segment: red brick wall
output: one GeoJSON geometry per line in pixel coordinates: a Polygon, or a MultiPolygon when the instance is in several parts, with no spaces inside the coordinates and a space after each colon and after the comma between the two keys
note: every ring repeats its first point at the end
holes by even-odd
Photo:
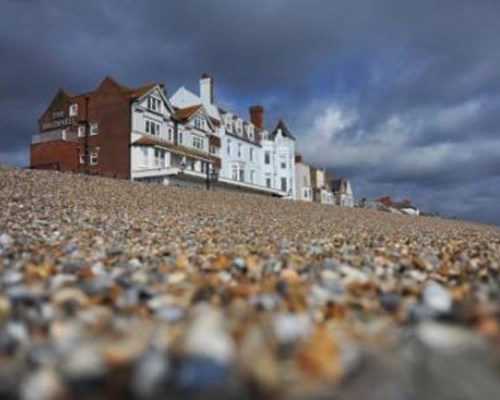
{"type": "Polygon", "coordinates": [[[65,172],[78,172],[78,144],[73,143],[60,140],[61,141],[55,141],[31,145],[30,150],[30,167],[37,169],[53,169],[65,172]]]}
{"type": "MultiPolygon", "coordinates": [[[[98,166],[89,166],[91,173],[103,176],[126,179],[130,179],[130,103],[129,96],[126,94],[110,80],[105,80],[90,99],[89,104],[89,123],[96,122],[99,124],[99,130],[97,136],[89,136],[89,152],[97,152],[99,156],[98,166]]],[[[83,145],[84,139],[80,139],[83,145]]]]}
{"type": "MultiPolygon", "coordinates": [[[[64,118],[69,118],[69,106],[74,103],[78,103],[78,116],[74,118],[83,125],[86,119],[89,124],[98,122],[98,135],[88,137],[88,153],[98,153],[98,165],[91,165],[88,158],[88,170],[91,174],[124,179],[130,179],[130,100],[129,93],[107,77],[95,91],[86,95],[71,97],[60,91],[54,98],[48,108],[39,120],[41,133],[43,135],[42,127],[44,123],[50,123],[54,112],[64,111],[64,118]],[[85,105],[85,96],[88,96],[88,111],[85,105]]],[[[85,138],[77,138],[77,144],[73,143],[69,146],[63,146],[54,141],[32,146],[31,166],[38,168],[43,165],[59,164],[67,170],[84,173],[87,169],[84,164],[79,164],[79,154],[85,154],[85,138]]],[[[77,125],[66,128],[76,136],[77,125]]]]}

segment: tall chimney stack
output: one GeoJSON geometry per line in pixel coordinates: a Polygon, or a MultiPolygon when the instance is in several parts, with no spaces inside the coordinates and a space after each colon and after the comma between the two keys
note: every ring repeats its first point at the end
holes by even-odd
{"type": "Polygon", "coordinates": [[[203,73],[201,76],[200,81],[200,96],[202,100],[203,103],[208,104],[213,104],[214,102],[214,81],[212,77],[207,73],[203,73]]]}
{"type": "Polygon", "coordinates": [[[264,129],[264,108],[260,105],[253,105],[255,106],[251,106],[249,110],[251,122],[259,129],[262,130],[264,129]]]}

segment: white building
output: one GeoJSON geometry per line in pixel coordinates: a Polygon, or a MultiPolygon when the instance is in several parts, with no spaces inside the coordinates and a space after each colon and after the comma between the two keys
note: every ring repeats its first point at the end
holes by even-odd
{"type": "Polygon", "coordinates": [[[311,177],[311,183],[313,191],[313,197],[314,201],[324,204],[335,205],[333,194],[329,187],[330,186],[327,181],[327,174],[325,170],[312,167],[310,167],[311,177]]]}
{"type": "Polygon", "coordinates": [[[282,190],[279,181],[280,175],[275,171],[270,172],[274,179],[269,186],[265,177],[263,165],[264,161],[263,146],[267,146],[272,153],[272,158],[276,157],[278,149],[285,155],[290,151],[289,138],[282,139],[282,134],[277,142],[274,135],[269,135],[270,138],[262,139],[267,133],[253,121],[249,121],[228,110],[218,106],[215,102],[213,78],[203,73],[199,83],[199,96],[184,87],[179,88],[169,99],[174,107],[185,108],[202,104],[213,123],[217,128],[221,143],[220,155],[221,165],[219,180],[219,186],[224,186],[233,190],[242,190],[283,197],[287,196],[290,186],[288,181],[290,173],[293,173],[293,167],[286,175],[287,183],[286,190],[282,190]]]}
{"type": "Polygon", "coordinates": [[[262,143],[263,153],[263,166],[264,178],[266,186],[271,187],[286,194],[285,197],[292,199],[296,199],[295,170],[295,139],[287,127],[284,121],[280,120],[274,130],[270,133],[263,131],[262,143]]]}
{"type": "Polygon", "coordinates": [[[217,161],[220,151],[216,146],[211,145],[217,137],[217,130],[204,107],[200,105],[178,109],[174,108],[167,99],[163,86],[156,85],[132,103],[131,142],[131,180],[150,181],[171,185],[192,186],[204,186],[211,170],[216,167],[217,161]]]}
{"type": "Polygon", "coordinates": [[[352,187],[350,181],[347,179],[341,178],[343,179],[337,179],[332,182],[332,188],[336,204],[342,207],[354,207],[354,201],[352,187]]]}
{"type": "Polygon", "coordinates": [[[302,156],[296,154],[295,159],[295,191],[296,195],[295,199],[309,202],[313,201],[311,178],[310,166],[303,162],[302,156]]]}

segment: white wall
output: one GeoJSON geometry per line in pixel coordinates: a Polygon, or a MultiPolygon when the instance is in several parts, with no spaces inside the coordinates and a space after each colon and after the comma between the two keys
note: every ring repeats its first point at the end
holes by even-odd
{"type": "Polygon", "coordinates": [[[312,201],[312,192],[310,174],[310,166],[300,162],[295,164],[295,199],[305,201],[312,201]]]}

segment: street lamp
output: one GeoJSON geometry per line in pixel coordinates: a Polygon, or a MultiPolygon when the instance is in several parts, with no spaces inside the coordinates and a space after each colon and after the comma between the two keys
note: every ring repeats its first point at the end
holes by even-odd
{"type": "Polygon", "coordinates": [[[210,163],[207,163],[206,174],[206,186],[207,190],[210,190],[211,183],[215,184],[218,180],[219,176],[218,170],[212,167],[210,163]]]}

